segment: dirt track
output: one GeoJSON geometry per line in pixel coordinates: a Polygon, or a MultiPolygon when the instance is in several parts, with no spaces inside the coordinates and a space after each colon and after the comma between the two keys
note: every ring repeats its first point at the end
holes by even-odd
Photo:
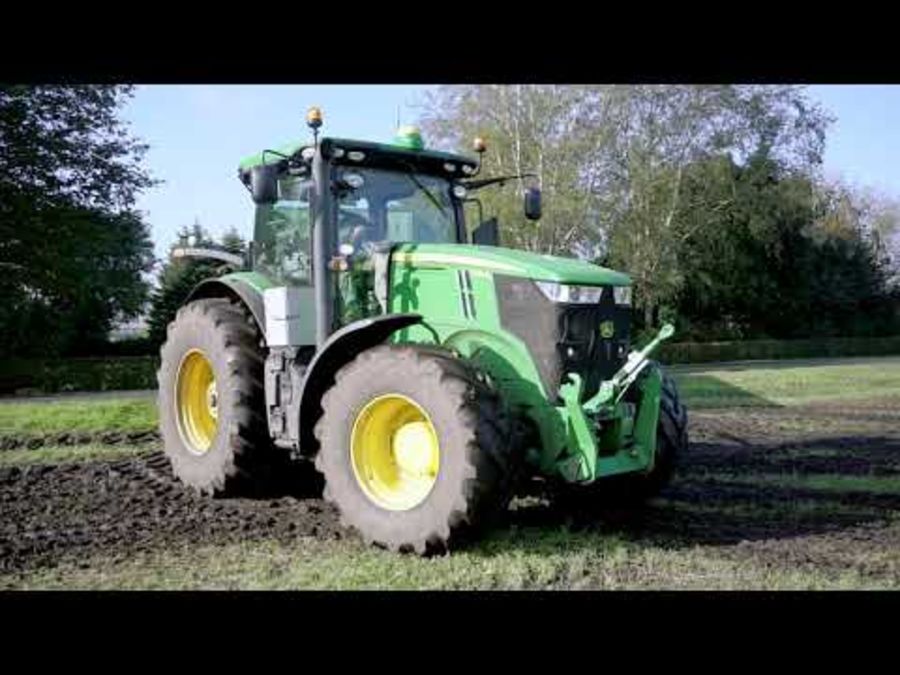
{"type": "MultiPolygon", "coordinates": [[[[864,547],[888,551],[900,547],[900,528],[889,526],[900,514],[900,492],[810,488],[795,485],[779,486],[764,477],[817,474],[862,477],[900,476],[900,404],[886,400],[780,408],[691,412],[692,448],[678,479],[657,502],[636,513],[567,514],[540,500],[525,500],[510,512],[508,525],[587,527],[619,532],[633,541],[662,542],[674,546],[714,545],[725,555],[786,565],[840,567],[864,547]]],[[[216,499],[199,497],[173,480],[165,456],[157,452],[134,459],[0,469],[0,573],[21,572],[63,561],[118,560],[140,551],[180,546],[266,539],[290,540],[312,536],[329,540],[353,535],[342,532],[333,509],[314,496],[316,488],[302,473],[291,480],[304,489],[265,499],[216,499]]]]}

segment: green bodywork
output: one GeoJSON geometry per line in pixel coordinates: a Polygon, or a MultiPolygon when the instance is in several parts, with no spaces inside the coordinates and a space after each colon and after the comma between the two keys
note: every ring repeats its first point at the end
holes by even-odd
{"type": "Polygon", "coordinates": [[[262,294],[266,289],[273,288],[277,285],[266,276],[260,273],[251,271],[246,272],[237,272],[228,274],[222,277],[222,280],[229,280],[234,281],[248,285],[257,293],[262,294]]]}
{"type": "Polygon", "coordinates": [[[576,482],[590,482],[601,476],[651,469],[655,452],[661,378],[655,370],[635,384],[641,391],[641,403],[638,412],[613,396],[621,392],[603,389],[589,401],[583,401],[580,377],[573,374],[571,383],[561,388],[562,405],[553,403],[546,392],[535,363],[523,341],[502,327],[494,282],[494,273],[562,283],[623,286],[632,284],[629,276],[576,260],[500,248],[465,245],[406,244],[397,246],[392,256],[390,311],[394,313],[415,312],[425,317],[423,323],[399,331],[394,337],[396,343],[440,344],[471,360],[492,377],[508,403],[532,419],[540,435],[540,447],[530,448],[528,460],[543,473],[576,482]],[[472,289],[462,288],[456,271],[468,269],[472,289]],[[603,419],[603,431],[598,438],[596,421],[603,419]],[[471,309],[467,311],[462,296],[467,294],[471,309]]]}
{"type": "Polygon", "coordinates": [[[396,264],[405,265],[411,264],[421,268],[463,268],[520,277],[574,284],[630,286],[632,281],[627,275],[575,259],[536,254],[518,250],[497,247],[457,244],[405,244],[397,247],[393,257],[396,264]]]}
{"type": "Polygon", "coordinates": [[[299,151],[309,143],[301,142],[292,142],[276,148],[272,148],[273,152],[261,152],[247,157],[239,163],[239,170],[246,170],[262,164],[275,164],[283,159],[282,155],[290,156],[299,151]]]}
{"type": "MultiPolygon", "coordinates": [[[[433,344],[447,347],[489,374],[509,404],[533,420],[540,437],[539,447],[529,448],[527,459],[539,472],[571,482],[588,483],[604,476],[652,469],[655,452],[661,382],[660,372],[652,370],[632,384],[640,389],[640,405],[636,408],[620,399],[625,388],[611,380],[603,383],[595,396],[585,401],[581,377],[573,373],[560,389],[558,401],[551,400],[525,342],[502,327],[493,274],[574,284],[620,286],[632,284],[627,275],[580,261],[488,246],[433,244],[399,244],[392,250],[387,313],[416,313],[424,317],[423,322],[396,332],[391,340],[395,343],[433,344]],[[457,270],[468,270],[471,288],[461,286],[457,270]]],[[[375,298],[372,259],[357,261],[348,271],[337,275],[338,322],[342,325],[384,312],[375,298]]],[[[239,272],[226,277],[249,285],[260,293],[275,284],[258,272],[239,272]]],[[[650,344],[646,356],[657,344],[650,344]]]]}

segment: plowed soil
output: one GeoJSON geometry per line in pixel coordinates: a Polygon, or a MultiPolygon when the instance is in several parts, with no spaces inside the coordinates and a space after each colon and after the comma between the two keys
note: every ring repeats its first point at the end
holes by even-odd
{"type": "MultiPolygon", "coordinates": [[[[614,531],[634,540],[678,546],[716,546],[724,556],[782,565],[840,567],[863,545],[889,551],[900,547],[900,528],[890,526],[900,515],[900,490],[890,490],[890,478],[900,478],[900,405],[883,399],[773,408],[693,411],[690,420],[691,449],[676,480],[658,500],[639,510],[595,513],[563,511],[537,494],[514,502],[505,526],[566,526],[614,531]],[[825,476],[840,479],[835,483],[810,485],[804,478],[825,476]],[[889,488],[869,489],[859,480],[879,480],[889,488]]],[[[342,530],[335,511],[318,497],[321,487],[314,476],[302,469],[286,479],[281,493],[265,498],[210,498],[197,495],[174,480],[165,457],[159,452],[133,459],[0,468],[0,573],[22,572],[65,561],[72,563],[92,559],[121,560],[135,553],[186,545],[215,544],[262,539],[289,541],[306,536],[327,540],[355,536],[342,530]]],[[[891,564],[874,555],[871,565],[891,564]]]]}

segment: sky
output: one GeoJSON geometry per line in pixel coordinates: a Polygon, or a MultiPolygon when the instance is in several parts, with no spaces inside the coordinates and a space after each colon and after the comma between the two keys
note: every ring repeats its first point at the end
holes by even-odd
{"type": "Polygon", "coordinates": [[[237,178],[237,164],[246,156],[311,136],[305,122],[306,109],[316,104],[323,110],[324,124],[321,134],[386,142],[394,135],[399,111],[400,124],[412,124],[419,115],[415,106],[420,103],[426,87],[401,85],[329,86],[193,85],[139,85],[123,112],[133,134],[151,146],[144,160],[153,176],[165,183],[144,192],[137,205],[150,223],[157,257],[163,257],[182,226],[198,222],[216,236],[233,226],[247,239],[252,235],[253,204],[247,191],[237,178]]]}
{"type": "MultiPolygon", "coordinates": [[[[321,106],[325,120],[323,134],[387,142],[395,132],[398,112],[401,124],[415,123],[419,105],[428,87],[407,85],[301,85],[279,86],[245,85],[141,85],[123,112],[134,134],[150,145],[145,163],[155,177],[165,183],[144,193],[137,204],[150,224],[158,258],[164,256],[180,227],[198,221],[216,236],[233,226],[245,237],[251,237],[252,202],[236,174],[238,162],[246,155],[308,137],[304,114],[311,105],[321,106]]],[[[826,175],[842,178],[859,186],[868,186],[900,198],[900,85],[818,85],[808,87],[809,96],[837,118],[829,129],[824,164],[826,175]]]]}

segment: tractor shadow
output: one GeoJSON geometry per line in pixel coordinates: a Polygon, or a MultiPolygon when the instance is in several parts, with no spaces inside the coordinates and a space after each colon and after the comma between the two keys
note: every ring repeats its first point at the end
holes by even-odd
{"type": "Polygon", "coordinates": [[[277,499],[288,497],[299,500],[322,499],[324,487],[324,477],[315,468],[312,461],[296,461],[279,468],[278,472],[268,478],[260,485],[248,487],[244,497],[261,500],[270,499],[277,499]]]}
{"type": "Polygon", "coordinates": [[[680,394],[684,398],[690,398],[689,409],[718,408],[782,408],[782,405],[764,397],[711,375],[686,369],[672,369],[671,373],[676,379],[680,394]]]}
{"type": "Polygon", "coordinates": [[[561,530],[575,541],[596,534],[613,535],[634,543],[682,549],[700,545],[732,545],[746,541],[787,539],[851,529],[870,523],[885,523],[900,514],[900,491],[882,479],[897,478],[900,486],[900,438],[887,436],[873,437],[846,436],[808,439],[777,444],[748,442],[738,446],[703,442],[693,443],[678,477],[660,496],[637,508],[563,505],[538,483],[525,495],[515,500],[500,527],[512,532],[507,540],[514,548],[531,549],[540,548],[540,533],[561,530]],[[820,478],[812,486],[808,478],[820,478]]]}

